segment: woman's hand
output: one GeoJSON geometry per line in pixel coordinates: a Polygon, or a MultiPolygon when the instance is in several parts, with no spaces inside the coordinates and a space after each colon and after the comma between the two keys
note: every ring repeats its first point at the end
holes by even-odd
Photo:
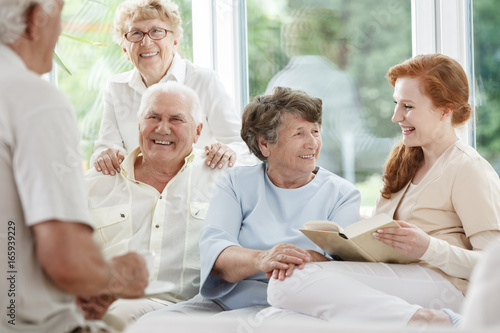
{"type": "Polygon", "coordinates": [[[422,230],[414,225],[403,221],[395,221],[403,228],[382,228],[373,233],[373,237],[392,247],[403,254],[410,257],[421,258],[426,251],[430,242],[430,236],[422,230]]]}
{"type": "Polygon", "coordinates": [[[227,162],[229,167],[233,167],[237,157],[235,152],[225,144],[217,143],[205,147],[205,152],[207,153],[206,164],[213,169],[217,167],[222,168],[227,162]]]}
{"type": "MultiPolygon", "coordinates": [[[[266,273],[266,277],[271,278],[278,279],[282,282],[286,277],[290,277],[293,273],[294,268],[295,269],[296,265],[292,264],[289,264],[288,268],[284,269],[275,269],[271,272],[266,273]]],[[[312,250],[307,250],[307,251],[310,256],[310,262],[330,261],[330,259],[329,259],[322,254],[316,251],[312,250]]],[[[302,265],[297,268],[301,269],[306,265],[302,265]]]]}
{"type": "Polygon", "coordinates": [[[311,258],[310,254],[305,250],[290,244],[279,244],[266,251],[262,251],[258,258],[259,269],[261,272],[265,272],[268,278],[275,275],[281,278],[279,279],[283,281],[285,277],[290,277],[296,265],[300,269],[304,268],[305,263],[309,262],[311,258]]]}
{"type": "Polygon", "coordinates": [[[97,171],[102,172],[106,175],[111,174],[109,175],[114,175],[120,172],[120,165],[125,157],[122,151],[118,149],[112,148],[108,148],[101,153],[96,159],[94,163],[94,167],[95,167],[97,171]]]}

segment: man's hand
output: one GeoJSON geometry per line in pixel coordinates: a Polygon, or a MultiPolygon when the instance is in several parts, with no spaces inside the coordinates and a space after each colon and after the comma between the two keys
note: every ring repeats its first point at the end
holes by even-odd
{"type": "Polygon", "coordinates": [[[222,168],[227,162],[229,167],[234,166],[237,157],[235,152],[225,144],[217,143],[205,147],[205,151],[207,155],[206,164],[213,169],[217,167],[222,168]]]}
{"type": "Polygon", "coordinates": [[[125,157],[122,151],[118,149],[112,148],[108,148],[102,152],[96,159],[94,163],[94,167],[95,167],[97,171],[102,172],[106,175],[111,174],[109,175],[114,175],[120,172],[120,165],[125,157]]]}
{"type": "Polygon", "coordinates": [[[97,320],[101,319],[108,309],[111,304],[117,299],[109,294],[104,294],[99,296],[85,297],[79,296],[76,300],[77,305],[81,308],[84,313],[86,320],[97,320]]]}
{"type": "Polygon", "coordinates": [[[128,253],[124,255],[112,258],[111,263],[112,277],[108,287],[111,294],[120,298],[139,298],[144,296],[144,290],[148,284],[148,272],[143,258],[138,253],[128,253]]]}

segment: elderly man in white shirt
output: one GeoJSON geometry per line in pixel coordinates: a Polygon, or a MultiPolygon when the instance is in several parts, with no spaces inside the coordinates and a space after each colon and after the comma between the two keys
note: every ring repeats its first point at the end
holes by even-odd
{"type": "Polygon", "coordinates": [[[86,174],[89,196],[89,205],[96,224],[95,240],[102,247],[105,257],[111,257],[131,250],[154,253],[150,276],[152,282],[146,291],[147,298],[131,301],[116,300],[107,311],[129,322],[150,311],[191,298],[198,292],[200,268],[199,257],[199,232],[202,227],[216,181],[226,172],[227,167],[212,169],[204,163],[205,151],[193,147],[200,135],[203,127],[199,99],[193,89],[172,81],[151,86],[144,94],[138,114],[139,124],[139,146],[129,153],[121,165],[121,171],[115,178],[92,169],[86,174]]]}

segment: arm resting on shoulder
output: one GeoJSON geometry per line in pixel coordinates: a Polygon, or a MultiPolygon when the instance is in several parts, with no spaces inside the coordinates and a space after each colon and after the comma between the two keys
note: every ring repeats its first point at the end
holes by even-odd
{"type": "MultiPolygon", "coordinates": [[[[89,162],[91,166],[95,164],[98,157],[100,157],[103,152],[109,148],[120,150],[124,157],[127,153],[124,146],[122,135],[120,132],[112,95],[110,91],[109,82],[105,87],[103,93],[103,102],[104,108],[99,132],[99,136],[94,145],[94,151],[89,162]]],[[[124,111],[123,107],[117,111],[124,111]]]]}
{"type": "Polygon", "coordinates": [[[487,248],[491,244],[500,240],[500,231],[482,231],[469,237],[473,250],[466,249],[451,245],[446,241],[431,237],[428,249],[420,259],[440,269],[448,275],[466,279],[469,279],[474,267],[484,254],[481,251],[487,248]]]}

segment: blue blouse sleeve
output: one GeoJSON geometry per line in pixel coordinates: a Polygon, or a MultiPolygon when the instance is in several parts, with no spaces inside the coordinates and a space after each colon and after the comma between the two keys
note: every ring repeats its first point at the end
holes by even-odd
{"type": "Polygon", "coordinates": [[[219,298],[230,292],[234,288],[236,284],[230,283],[222,279],[215,275],[210,275],[213,266],[220,253],[226,248],[232,246],[239,246],[238,237],[242,222],[242,212],[239,200],[234,189],[233,179],[231,179],[231,174],[228,174],[218,182],[216,191],[211,201],[209,210],[205,222],[205,226],[201,229],[200,242],[201,277],[200,290],[202,296],[211,299],[219,298]]]}

